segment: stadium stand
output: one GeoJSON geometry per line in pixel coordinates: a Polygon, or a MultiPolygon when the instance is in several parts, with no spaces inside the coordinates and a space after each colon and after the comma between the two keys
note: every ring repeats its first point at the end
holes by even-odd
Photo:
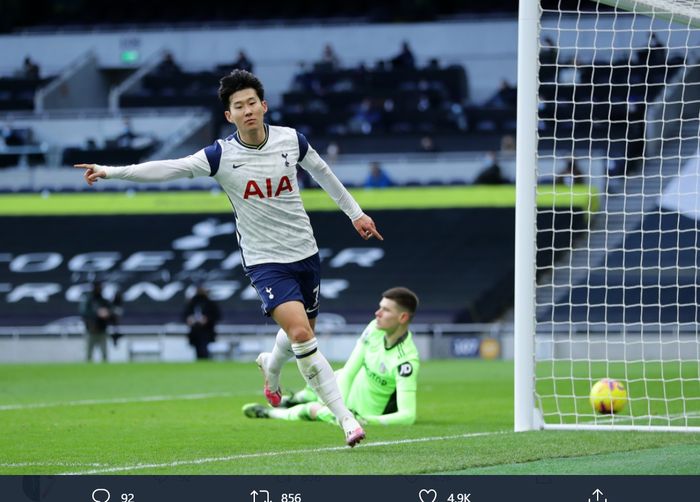
{"type": "Polygon", "coordinates": [[[174,107],[203,107],[211,110],[212,116],[216,113],[216,117],[220,117],[221,106],[216,95],[213,91],[218,85],[220,75],[210,71],[189,73],[181,72],[174,79],[172,75],[158,73],[158,69],[156,69],[142,78],[139,85],[122,95],[120,101],[120,107],[127,108],[140,107],[151,108],[174,107]]]}
{"type": "MultiPolygon", "coordinates": [[[[574,241],[572,249],[555,266],[538,290],[538,305],[551,305],[537,308],[539,322],[570,322],[583,328],[588,325],[598,326],[691,323],[697,318],[696,298],[698,285],[694,272],[696,268],[697,221],[677,208],[660,206],[659,202],[682,170],[681,158],[694,167],[698,153],[698,71],[678,44],[664,45],[651,30],[638,47],[620,47],[613,51],[598,51],[596,59],[585,60],[582,56],[558,53],[552,40],[545,37],[540,55],[540,97],[543,101],[540,111],[540,157],[563,157],[565,151],[573,152],[578,162],[594,156],[606,160],[606,164],[590,170],[596,184],[606,192],[601,210],[591,215],[591,232],[582,248],[588,249],[589,257],[574,241]],[[555,142],[560,152],[552,155],[555,142]]],[[[690,186],[697,186],[693,178],[682,182],[690,186]]],[[[564,48],[570,44],[559,41],[564,48]]]]}
{"type": "Polygon", "coordinates": [[[644,218],[640,227],[629,233],[621,247],[608,252],[607,271],[593,270],[587,282],[574,285],[571,289],[570,303],[557,305],[554,309],[554,321],[560,321],[608,323],[694,323],[700,312],[697,302],[697,268],[699,264],[697,253],[698,240],[697,221],[670,211],[661,211],[644,218]]]}
{"type": "Polygon", "coordinates": [[[467,127],[461,108],[468,99],[467,75],[463,67],[453,66],[445,69],[434,68],[368,69],[362,67],[351,69],[316,69],[295,75],[291,90],[284,93],[281,106],[274,111],[273,115],[276,122],[289,124],[306,134],[327,142],[332,138],[344,152],[357,153],[357,147],[378,151],[370,143],[389,145],[386,141],[398,137],[398,144],[394,148],[398,151],[416,148],[418,143],[406,144],[406,135],[457,133],[467,127]],[[364,137],[364,142],[344,142],[345,136],[364,137]]]}
{"type": "MultiPolygon", "coordinates": [[[[597,59],[590,61],[581,61],[544,50],[540,76],[541,83],[539,90],[543,106],[540,111],[540,135],[566,149],[567,140],[575,142],[577,149],[586,148],[585,143],[590,142],[592,150],[609,151],[612,157],[620,159],[609,166],[610,174],[617,175],[636,168],[644,147],[646,104],[652,102],[659,93],[663,91],[665,79],[672,79],[683,65],[683,57],[671,55],[666,63],[666,48],[652,41],[657,39],[652,32],[649,47],[629,51],[628,55],[612,60],[597,59]]],[[[545,149],[548,142],[544,140],[545,149]]]]}
{"type": "Polygon", "coordinates": [[[34,98],[37,90],[51,82],[54,78],[50,77],[37,79],[35,78],[11,78],[0,78],[0,110],[32,110],[34,107],[34,98]]]}

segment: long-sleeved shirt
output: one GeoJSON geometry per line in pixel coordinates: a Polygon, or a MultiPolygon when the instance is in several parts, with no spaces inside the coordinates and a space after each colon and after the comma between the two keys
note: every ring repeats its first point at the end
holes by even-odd
{"type": "Polygon", "coordinates": [[[361,208],[302,134],[291,128],[265,125],[266,137],[262,144],[256,146],[245,144],[236,133],[187,157],[178,159],[153,161],[126,166],[97,166],[105,171],[108,179],[113,178],[144,182],[164,181],[187,177],[211,176],[219,183],[231,202],[236,222],[236,233],[245,267],[263,263],[289,263],[299,261],[315,254],[318,250],[308,216],[303,206],[296,177],[296,164],[307,170],[352,221],[363,215],[361,208]]]}
{"type": "Polygon", "coordinates": [[[418,351],[413,341],[410,331],[392,347],[387,349],[384,342],[385,332],[377,328],[375,319],[366,327],[342,370],[338,372],[337,381],[348,408],[356,412],[370,424],[400,424],[405,425],[414,424],[416,417],[416,408],[417,378],[420,364],[418,351]]]}

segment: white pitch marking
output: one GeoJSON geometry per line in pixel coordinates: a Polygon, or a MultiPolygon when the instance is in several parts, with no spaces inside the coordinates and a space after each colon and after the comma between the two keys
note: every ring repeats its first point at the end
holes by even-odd
{"type": "Polygon", "coordinates": [[[173,395],[167,396],[163,395],[126,398],[100,399],[44,403],[30,403],[22,404],[0,405],[0,411],[4,411],[55,407],[68,406],[75,406],[109,404],[119,404],[143,402],[152,402],[178,400],[191,400],[206,399],[220,397],[230,397],[238,394],[228,392],[226,393],[205,393],[195,394],[173,395]]]}
{"type": "MultiPolygon", "coordinates": [[[[650,424],[641,424],[642,421],[647,420],[656,420],[671,421],[686,418],[692,419],[700,417],[700,411],[691,411],[684,413],[671,414],[666,416],[660,415],[649,415],[633,416],[627,415],[603,416],[580,423],[588,425],[615,423],[640,422],[640,428],[650,424]]],[[[679,428],[684,425],[678,425],[679,428]]]]}
{"type": "Polygon", "coordinates": [[[0,463],[0,468],[9,468],[32,467],[100,467],[108,465],[103,463],[66,463],[44,462],[20,462],[16,463],[0,463]]]}
{"type": "MultiPolygon", "coordinates": [[[[220,457],[213,457],[197,459],[176,461],[167,463],[138,464],[77,472],[62,473],[64,475],[84,475],[110,473],[155,468],[164,468],[188,465],[197,465],[245,459],[301,454],[310,454],[346,450],[348,446],[340,446],[312,449],[303,449],[283,451],[243,454],[220,457]]],[[[362,444],[356,448],[365,448],[381,446],[389,446],[414,443],[460,439],[509,433],[513,431],[493,431],[489,432],[471,433],[456,435],[406,439],[393,441],[385,441],[362,444]]]]}

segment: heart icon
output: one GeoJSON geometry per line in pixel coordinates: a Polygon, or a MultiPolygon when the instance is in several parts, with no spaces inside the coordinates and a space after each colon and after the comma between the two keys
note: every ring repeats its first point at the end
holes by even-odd
{"type": "Polygon", "coordinates": [[[423,502],[434,502],[437,498],[437,493],[435,489],[421,489],[419,492],[418,496],[420,501],[423,502]]]}

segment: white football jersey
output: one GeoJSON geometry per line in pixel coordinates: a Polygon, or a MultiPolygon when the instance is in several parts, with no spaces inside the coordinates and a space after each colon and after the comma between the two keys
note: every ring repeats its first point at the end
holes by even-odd
{"type": "Polygon", "coordinates": [[[330,195],[350,219],[354,220],[362,215],[360,207],[304,137],[292,128],[265,125],[267,134],[264,142],[257,146],[247,145],[235,134],[182,159],[155,161],[121,167],[99,166],[105,169],[108,178],[117,178],[138,181],[161,181],[184,177],[213,176],[224,190],[233,206],[238,240],[245,266],[267,263],[289,263],[305,259],[318,251],[311,225],[300,196],[296,175],[297,164],[308,171],[325,191],[330,195]]]}

